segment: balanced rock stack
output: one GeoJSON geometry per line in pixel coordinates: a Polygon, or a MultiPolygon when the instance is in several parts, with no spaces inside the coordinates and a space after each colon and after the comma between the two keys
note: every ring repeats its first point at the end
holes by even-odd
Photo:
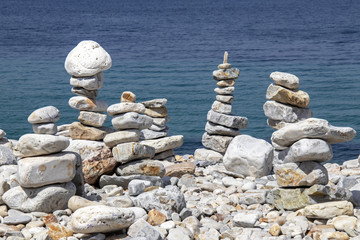
{"type": "Polygon", "coordinates": [[[282,102],[268,101],[264,106],[265,115],[270,118],[268,122],[274,127],[280,128],[272,134],[271,141],[275,149],[274,158],[274,170],[279,187],[292,187],[292,189],[276,190],[272,192],[276,207],[291,210],[300,208],[310,204],[332,200],[343,200],[345,194],[331,194],[328,185],[329,179],[327,170],[321,163],[331,160],[333,154],[331,144],[349,141],[356,136],[356,131],[349,127],[335,127],[331,125],[325,119],[311,118],[311,111],[303,107],[307,107],[309,103],[309,97],[305,92],[297,90],[299,83],[299,79],[293,75],[286,73],[274,72],[269,77],[274,80],[277,85],[270,85],[267,92],[267,98],[273,100],[282,102]],[[290,201],[282,201],[280,195],[284,196],[295,192],[299,194],[290,201]]]}
{"type": "Polygon", "coordinates": [[[107,115],[102,113],[107,111],[108,106],[106,102],[96,99],[98,93],[98,89],[102,88],[104,80],[103,71],[108,70],[112,64],[111,56],[97,43],[93,41],[82,41],[69,53],[65,61],[65,69],[71,76],[70,83],[73,87],[72,92],[77,95],[69,99],[69,106],[80,111],[78,119],[81,122],[75,122],[70,125],[69,130],[71,139],[102,140],[110,129],[108,129],[103,127],[107,117],[107,115]]]}
{"type": "Polygon", "coordinates": [[[247,117],[236,116],[232,115],[232,107],[231,103],[233,102],[234,98],[233,94],[235,82],[239,75],[239,70],[236,68],[231,68],[231,65],[227,62],[228,54],[226,51],[224,57],[224,62],[218,66],[219,70],[213,71],[213,77],[217,82],[218,87],[213,90],[217,93],[216,99],[207,115],[207,123],[205,127],[205,132],[202,137],[202,143],[205,148],[197,149],[194,154],[195,160],[204,160],[212,162],[217,162],[221,161],[228,146],[234,137],[241,134],[239,129],[246,129],[248,121],[247,117]]]}
{"type": "Polygon", "coordinates": [[[77,154],[70,152],[63,152],[64,149],[68,147],[69,141],[66,137],[60,136],[56,136],[56,127],[55,122],[61,117],[58,109],[52,106],[49,106],[35,110],[29,117],[28,120],[33,126],[35,134],[27,134],[22,136],[19,141],[14,150],[14,154],[19,158],[17,169],[19,186],[11,188],[1,197],[8,207],[25,212],[52,212],[56,210],[67,208],[67,203],[71,196],[75,195],[76,187],[72,181],[76,173],[76,164],[79,160],[77,154]]]}

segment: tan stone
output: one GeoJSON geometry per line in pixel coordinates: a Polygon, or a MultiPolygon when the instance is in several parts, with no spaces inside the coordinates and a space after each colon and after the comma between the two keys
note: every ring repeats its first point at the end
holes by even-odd
{"type": "Polygon", "coordinates": [[[1,205],[0,208],[0,217],[4,217],[8,216],[8,209],[6,205],[1,205]]]}
{"type": "Polygon", "coordinates": [[[47,226],[49,230],[48,229],[48,234],[51,240],[57,240],[65,238],[72,236],[74,232],[70,229],[58,223],[53,223],[45,225],[47,226]]]}
{"type": "Polygon", "coordinates": [[[155,209],[153,209],[149,211],[148,216],[147,222],[153,226],[156,226],[161,224],[165,222],[166,220],[166,216],[162,213],[155,209]]]}
{"type": "Polygon", "coordinates": [[[333,225],[314,225],[310,230],[309,235],[316,233],[320,233],[328,231],[332,232],[336,230],[335,229],[333,225]]]}
{"type": "Polygon", "coordinates": [[[221,80],[223,81],[218,81],[217,84],[217,86],[222,87],[231,87],[235,85],[235,80],[221,80]]]}
{"type": "Polygon", "coordinates": [[[106,131],[99,128],[89,127],[85,126],[78,122],[73,122],[70,126],[69,130],[70,132],[70,137],[73,139],[95,140],[102,140],[105,136],[107,133],[106,131]]]}
{"type": "Polygon", "coordinates": [[[185,174],[193,174],[195,171],[195,164],[190,162],[184,162],[182,163],[176,164],[166,167],[166,171],[165,176],[176,177],[180,178],[182,176],[185,174]]]}
{"type": "Polygon", "coordinates": [[[74,212],[78,209],[85,207],[99,205],[103,205],[99,202],[93,201],[91,201],[85,198],[78,196],[73,196],[69,199],[68,204],[68,208],[74,212]]]}
{"type": "Polygon", "coordinates": [[[350,216],[354,214],[354,211],[352,203],[347,201],[332,201],[334,202],[329,202],[310,205],[305,207],[304,211],[304,215],[308,218],[329,219],[342,215],[350,215],[350,216]]]}
{"type": "Polygon", "coordinates": [[[167,108],[164,105],[163,107],[151,108],[146,108],[145,113],[147,115],[151,117],[158,118],[166,117],[168,114],[167,108]]]}
{"type": "Polygon", "coordinates": [[[267,90],[266,97],[267,99],[272,100],[286,104],[288,104],[302,108],[307,108],[310,102],[310,98],[309,95],[305,92],[300,90],[294,91],[289,90],[285,88],[274,84],[270,84],[267,90]]]}
{"type": "Polygon", "coordinates": [[[343,232],[325,232],[321,234],[320,235],[320,239],[330,239],[343,240],[347,240],[351,238],[345,233],[343,232]]]}
{"type": "Polygon", "coordinates": [[[123,102],[131,102],[135,103],[136,101],[136,95],[133,93],[129,91],[124,91],[121,96],[121,97],[120,101],[123,102]]]}
{"type": "Polygon", "coordinates": [[[272,236],[279,236],[280,234],[280,230],[281,230],[279,225],[276,223],[271,226],[269,231],[272,236]]]}
{"type": "Polygon", "coordinates": [[[335,217],[332,221],[333,224],[336,230],[340,231],[344,231],[349,230],[353,231],[356,227],[359,222],[357,218],[353,216],[338,216],[340,217],[335,217]]]}

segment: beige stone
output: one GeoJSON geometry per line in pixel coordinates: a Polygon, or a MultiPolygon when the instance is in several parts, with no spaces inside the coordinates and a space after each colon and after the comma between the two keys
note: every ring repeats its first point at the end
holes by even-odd
{"type": "Polygon", "coordinates": [[[271,226],[269,231],[272,236],[279,236],[280,234],[280,228],[279,224],[276,223],[271,226]]]}
{"type": "Polygon", "coordinates": [[[332,224],[333,224],[336,230],[341,231],[354,230],[359,222],[359,221],[356,217],[352,216],[348,216],[344,215],[346,216],[340,216],[336,217],[332,220],[332,224]]]}
{"type": "Polygon", "coordinates": [[[129,91],[124,91],[121,96],[121,97],[120,101],[123,102],[131,102],[135,103],[136,101],[136,95],[133,93],[129,91]]]}
{"type": "Polygon", "coordinates": [[[79,209],[85,207],[99,205],[103,205],[99,202],[93,201],[88,200],[85,198],[78,196],[73,196],[69,199],[68,204],[68,208],[74,212],[79,209]]]}
{"type": "Polygon", "coordinates": [[[164,105],[163,107],[151,108],[146,108],[145,110],[145,114],[151,117],[158,118],[162,118],[167,116],[168,114],[167,108],[164,105]]]}
{"type": "Polygon", "coordinates": [[[147,221],[150,225],[155,226],[159,225],[165,222],[166,220],[166,216],[162,213],[155,209],[151,209],[148,214],[148,218],[147,221]]]}
{"type": "Polygon", "coordinates": [[[83,111],[102,112],[106,112],[106,111],[108,107],[107,103],[101,100],[96,100],[92,99],[82,96],[76,96],[69,99],[69,106],[75,109],[83,111]]]}
{"type": "Polygon", "coordinates": [[[110,116],[113,116],[125,113],[132,112],[140,113],[141,114],[145,112],[145,107],[144,105],[140,103],[126,102],[122,102],[120,103],[114,104],[108,107],[107,111],[110,116]]]}
{"type": "Polygon", "coordinates": [[[343,240],[347,240],[351,238],[345,233],[343,232],[325,232],[321,234],[320,235],[319,239],[330,239],[343,240]]]}
{"type": "Polygon", "coordinates": [[[108,132],[100,128],[90,127],[80,124],[82,123],[77,122],[73,122],[70,126],[70,130],[69,128],[70,133],[70,137],[73,139],[93,140],[102,140],[105,136],[107,133],[108,132]]]}
{"type": "Polygon", "coordinates": [[[302,108],[307,108],[310,102],[310,98],[309,95],[305,92],[300,90],[294,91],[292,91],[280,86],[272,84],[270,84],[267,90],[266,97],[268,99],[272,100],[286,104],[288,104],[302,108]]]}
{"type": "Polygon", "coordinates": [[[119,144],[129,142],[138,142],[140,138],[140,131],[136,129],[130,129],[128,130],[118,131],[106,135],[103,140],[106,146],[110,148],[111,148],[119,144]]]}
{"type": "Polygon", "coordinates": [[[231,87],[235,85],[235,80],[222,80],[217,82],[217,86],[222,87],[231,87]]]}
{"type": "Polygon", "coordinates": [[[181,178],[182,175],[187,174],[193,174],[195,171],[195,164],[190,162],[186,162],[182,163],[176,164],[166,167],[166,171],[165,176],[176,177],[181,178]]]}
{"type": "Polygon", "coordinates": [[[80,111],[80,113],[78,119],[81,123],[89,126],[98,127],[102,127],[104,124],[107,118],[107,116],[108,115],[99,113],[84,111],[80,111]]]}
{"type": "Polygon", "coordinates": [[[346,215],[350,215],[350,216],[354,214],[354,211],[352,203],[347,201],[332,201],[334,202],[329,202],[310,205],[305,207],[304,211],[304,215],[308,218],[330,219],[335,217],[337,216],[346,215]]]}

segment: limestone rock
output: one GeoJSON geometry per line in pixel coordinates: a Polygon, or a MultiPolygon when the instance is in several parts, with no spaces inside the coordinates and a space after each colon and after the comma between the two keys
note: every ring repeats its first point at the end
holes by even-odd
{"type": "Polygon", "coordinates": [[[85,77],[76,77],[72,76],[70,80],[70,85],[75,87],[79,87],[83,88],[87,90],[97,90],[103,87],[104,77],[102,72],[99,73],[93,76],[85,77]]]}
{"type": "Polygon", "coordinates": [[[286,88],[294,90],[299,88],[299,78],[292,74],[281,72],[274,72],[270,74],[270,79],[272,79],[275,83],[277,85],[282,86],[286,88]]]}
{"type": "Polygon", "coordinates": [[[222,95],[230,95],[234,92],[235,88],[233,87],[224,87],[222,88],[215,88],[214,90],[217,94],[222,95]]]}
{"type": "Polygon", "coordinates": [[[187,174],[193,174],[195,171],[195,164],[190,162],[183,162],[185,163],[180,163],[176,164],[166,167],[166,171],[165,176],[176,177],[181,178],[182,175],[187,174]]]}
{"type": "Polygon", "coordinates": [[[162,118],[167,116],[168,114],[167,108],[164,106],[160,107],[158,107],[148,108],[148,106],[145,110],[145,114],[148,116],[155,118],[162,118]]]}
{"type": "Polygon", "coordinates": [[[169,128],[166,127],[164,130],[158,131],[154,131],[149,129],[145,129],[141,130],[140,135],[140,139],[143,140],[148,140],[162,138],[167,136],[169,131],[169,128]]]}
{"type": "Polygon", "coordinates": [[[150,181],[153,186],[160,186],[162,185],[162,181],[160,177],[156,176],[137,175],[123,176],[117,176],[103,175],[100,177],[99,184],[99,185],[101,188],[107,185],[115,185],[123,187],[125,189],[127,189],[130,181],[136,179],[145,180],[150,181]]]}
{"type": "Polygon", "coordinates": [[[219,162],[223,159],[223,155],[221,153],[208,149],[203,148],[199,149],[196,149],[194,153],[194,156],[195,160],[206,161],[215,162],[219,162]]]}
{"type": "Polygon", "coordinates": [[[319,184],[326,185],[328,182],[328,176],[327,171],[321,164],[311,161],[306,162],[296,163],[288,163],[279,165],[275,165],[274,169],[275,175],[276,173],[277,182],[280,187],[294,187],[307,186],[311,186],[315,184],[319,184]]]}
{"type": "Polygon", "coordinates": [[[164,107],[166,105],[167,101],[168,100],[164,98],[162,99],[155,99],[143,102],[141,103],[147,108],[157,108],[164,107]]]}
{"type": "Polygon", "coordinates": [[[272,144],[281,147],[287,147],[291,145],[295,142],[303,138],[317,138],[322,139],[331,144],[345,142],[349,141],[356,136],[356,131],[349,127],[337,127],[330,125],[327,120],[322,119],[314,118],[310,118],[305,120],[292,124],[286,126],[273,133],[271,138],[272,144]]]}
{"type": "Polygon", "coordinates": [[[89,41],[83,41],[78,44],[75,48],[71,50],[67,57],[65,61],[65,68],[68,73],[73,76],[80,77],[88,76],[92,76],[102,71],[104,71],[110,68],[112,64],[112,61],[110,56],[97,42],[88,40],[89,41]]]}
{"type": "Polygon", "coordinates": [[[346,201],[337,201],[333,202],[329,202],[310,205],[305,207],[304,210],[304,215],[308,218],[329,219],[339,216],[343,215],[347,215],[352,216],[354,213],[353,205],[350,202],[346,201]]]}
{"type": "Polygon", "coordinates": [[[307,108],[310,102],[310,100],[309,95],[305,92],[300,90],[294,91],[292,91],[280,86],[272,84],[271,83],[267,90],[266,97],[267,99],[272,100],[286,104],[292,105],[295,106],[302,108],[307,108]]]}
{"type": "Polygon", "coordinates": [[[221,69],[213,71],[213,77],[214,79],[219,81],[224,80],[229,80],[238,78],[239,74],[239,69],[235,68],[230,68],[232,69],[227,69],[225,70],[221,69]]]}
{"type": "Polygon", "coordinates": [[[264,114],[269,118],[274,119],[272,120],[284,121],[288,123],[299,122],[297,121],[303,120],[309,118],[311,118],[312,114],[311,110],[307,108],[300,108],[288,105],[287,105],[273,101],[266,101],[263,107],[264,111],[264,114]]]}
{"type": "Polygon", "coordinates": [[[82,124],[95,127],[102,127],[104,124],[107,118],[107,116],[108,115],[99,113],[84,111],[80,111],[80,113],[78,119],[82,124]]]}
{"type": "Polygon", "coordinates": [[[114,104],[108,107],[107,111],[110,116],[114,116],[120,114],[131,112],[141,113],[139,114],[141,114],[145,112],[145,107],[144,105],[140,103],[126,102],[121,102],[123,103],[114,104]]]}
{"type": "Polygon", "coordinates": [[[66,208],[68,201],[75,193],[76,189],[75,185],[71,181],[66,183],[49,185],[38,188],[23,188],[19,186],[12,188],[3,194],[2,198],[5,203],[10,208],[15,209],[24,212],[53,212],[53,211],[66,208]]]}
{"type": "Polygon", "coordinates": [[[120,165],[116,170],[117,175],[123,176],[132,175],[141,175],[154,176],[158,176],[163,177],[165,173],[165,168],[163,164],[159,161],[153,160],[139,160],[137,161],[132,161],[132,162],[120,165]]]}
{"type": "Polygon", "coordinates": [[[156,125],[162,127],[166,126],[166,123],[169,122],[170,118],[168,115],[167,117],[161,118],[152,118],[153,120],[153,125],[156,125]]]}
{"type": "Polygon", "coordinates": [[[276,120],[269,118],[267,120],[267,125],[271,127],[272,128],[277,130],[282,128],[287,125],[291,123],[288,123],[284,121],[276,120]]]}
{"type": "Polygon", "coordinates": [[[166,220],[166,216],[157,210],[155,209],[153,209],[149,211],[148,216],[147,222],[151,225],[154,226],[159,225],[165,222],[166,220]]]}
{"type": "Polygon", "coordinates": [[[231,128],[240,129],[244,129],[246,128],[248,123],[248,119],[245,117],[236,116],[223,114],[210,110],[207,115],[207,120],[213,123],[225,126],[231,128]]]}
{"type": "Polygon", "coordinates": [[[205,127],[205,131],[209,134],[214,135],[231,136],[236,136],[241,134],[241,132],[237,129],[233,128],[229,128],[221,125],[215,124],[211,122],[207,122],[205,127]]]}
{"type": "Polygon", "coordinates": [[[183,136],[181,135],[174,135],[176,136],[167,137],[159,139],[149,140],[141,141],[141,144],[147,145],[152,147],[155,148],[155,153],[158,153],[173,149],[181,147],[183,143],[183,136]]]}
{"type": "Polygon", "coordinates": [[[34,111],[30,114],[28,118],[28,122],[32,124],[43,123],[52,123],[58,121],[60,118],[60,112],[56,107],[52,106],[45,106],[47,107],[40,108],[34,111]]]}
{"type": "Polygon", "coordinates": [[[88,97],[86,98],[95,99],[98,95],[98,90],[87,90],[83,88],[79,87],[73,87],[71,90],[71,92],[79,96],[88,97]]]}
{"type": "Polygon", "coordinates": [[[129,227],[127,234],[134,239],[145,240],[143,239],[150,240],[160,240],[162,239],[160,233],[153,227],[147,222],[144,219],[140,218],[133,224],[129,227]]]}
{"type": "Polygon", "coordinates": [[[140,138],[140,131],[136,129],[131,129],[127,130],[117,131],[106,135],[103,140],[106,146],[110,148],[111,148],[119,144],[129,142],[138,142],[140,138]]]}
{"type": "Polygon", "coordinates": [[[85,126],[78,122],[73,122],[70,126],[70,137],[73,139],[95,140],[102,140],[108,132],[106,131],[109,129],[103,128],[98,128],[85,126]]]}
{"type": "Polygon", "coordinates": [[[79,209],[84,207],[98,205],[103,205],[99,202],[93,201],[91,201],[85,198],[78,196],[73,196],[69,199],[68,204],[68,208],[74,212],[79,209]]]}
{"type": "Polygon", "coordinates": [[[108,107],[107,103],[101,100],[97,100],[88,98],[83,96],[75,96],[71,98],[70,98],[68,104],[69,102],[69,106],[75,109],[82,111],[101,112],[106,112],[106,111],[108,107]]]}
{"type": "Polygon", "coordinates": [[[116,231],[127,228],[135,221],[135,214],[132,210],[125,208],[118,208],[99,205],[95,206],[90,206],[78,209],[72,214],[71,223],[73,231],[77,233],[88,233],[109,232],[116,231]]]}
{"type": "Polygon", "coordinates": [[[7,216],[3,219],[2,223],[6,224],[11,225],[25,224],[31,222],[32,219],[31,216],[25,214],[17,210],[13,209],[9,209],[8,212],[8,216],[7,216]]]}
{"type": "Polygon", "coordinates": [[[83,140],[72,140],[71,139],[70,144],[65,150],[66,151],[70,151],[75,152],[79,154],[83,160],[88,158],[92,155],[99,150],[103,149],[105,146],[105,144],[104,143],[99,141],[83,140]]]}
{"type": "Polygon", "coordinates": [[[53,123],[41,123],[37,124],[34,124],[32,125],[34,133],[37,134],[46,134],[53,135],[57,133],[57,125],[53,123]]]}
{"type": "Polygon", "coordinates": [[[135,103],[136,101],[136,95],[133,93],[129,91],[124,91],[121,96],[120,102],[130,102],[135,103]]]}
{"type": "Polygon", "coordinates": [[[232,95],[216,95],[216,100],[220,102],[229,104],[233,102],[234,100],[234,96],[232,95]]]}
{"type": "Polygon", "coordinates": [[[19,182],[22,187],[32,188],[57,183],[62,183],[71,181],[75,175],[75,166],[77,159],[77,155],[71,152],[62,152],[60,153],[43,156],[24,158],[18,161],[18,168],[19,182]]]}
{"type": "Polygon", "coordinates": [[[154,157],[155,153],[155,149],[152,147],[143,143],[131,142],[129,143],[125,143],[119,144],[115,147],[112,150],[113,155],[117,162],[124,163],[126,163],[132,160],[148,158],[150,158],[154,157]]]}
{"type": "Polygon", "coordinates": [[[233,139],[233,137],[216,135],[211,135],[205,132],[202,137],[202,144],[207,148],[211,149],[220,153],[225,153],[226,150],[230,143],[233,139]]]}
{"type": "Polygon", "coordinates": [[[214,103],[212,105],[211,109],[216,112],[224,114],[231,114],[232,106],[231,104],[223,103],[218,101],[214,101],[214,103]]]}
{"type": "Polygon", "coordinates": [[[117,130],[132,129],[144,129],[148,128],[152,125],[153,121],[150,117],[133,112],[127,112],[129,113],[120,114],[113,117],[112,122],[113,127],[117,130]]]}
{"type": "Polygon", "coordinates": [[[273,153],[273,147],[263,139],[257,139],[247,135],[239,135],[234,138],[230,144],[224,156],[223,160],[225,168],[230,171],[247,176],[260,177],[268,175],[270,172],[272,167],[273,153]]]}
{"type": "Polygon", "coordinates": [[[66,137],[60,136],[37,134],[26,134],[20,137],[19,141],[14,150],[15,156],[22,157],[26,157],[44,155],[59,152],[65,149],[69,146],[69,141],[66,137]]]}
{"type": "Polygon", "coordinates": [[[8,148],[0,145],[0,166],[5,165],[16,165],[17,163],[16,158],[12,151],[8,148]]]}
{"type": "Polygon", "coordinates": [[[6,135],[5,131],[1,129],[0,130],[0,139],[4,138],[6,135]]]}
{"type": "Polygon", "coordinates": [[[217,86],[222,87],[233,87],[235,84],[235,80],[222,80],[217,82],[217,86]]]}

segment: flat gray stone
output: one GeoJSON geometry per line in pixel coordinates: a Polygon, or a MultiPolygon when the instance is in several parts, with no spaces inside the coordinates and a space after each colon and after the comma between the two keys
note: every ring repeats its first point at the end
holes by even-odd
{"type": "Polygon", "coordinates": [[[224,80],[229,80],[238,78],[239,74],[239,69],[235,68],[230,68],[232,69],[221,69],[213,71],[213,77],[214,79],[219,81],[224,80]]]}
{"type": "Polygon", "coordinates": [[[233,102],[234,100],[234,96],[232,95],[216,95],[216,100],[220,102],[229,104],[233,102]]]}
{"type": "Polygon", "coordinates": [[[153,159],[160,160],[166,159],[166,158],[174,156],[175,154],[173,149],[169,149],[171,150],[167,150],[156,154],[155,155],[153,159]]]}
{"type": "Polygon", "coordinates": [[[167,101],[167,99],[163,98],[161,99],[155,99],[147,101],[142,102],[143,105],[147,108],[155,108],[164,107],[166,105],[167,101]]]}
{"type": "Polygon", "coordinates": [[[11,225],[26,224],[32,221],[32,217],[23,213],[23,212],[13,209],[9,209],[8,212],[8,216],[4,217],[4,219],[2,223],[11,225]]]}
{"type": "Polygon", "coordinates": [[[231,136],[236,136],[241,134],[241,133],[238,129],[230,128],[220,125],[209,122],[207,122],[205,128],[205,130],[208,134],[213,135],[231,136]]]}
{"type": "Polygon", "coordinates": [[[122,143],[133,142],[138,142],[140,138],[140,131],[136,129],[128,129],[130,130],[126,130],[118,131],[113,133],[107,134],[103,140],[105,144],[108,148],[111,148],[117,145],[122,143]]]}
{"type": "Polygon", "coordinates": [[[224,87],[222,88],[215,88],[214,90],[217,94],[224,95],[230,95],[234,92],[235,88],[233,87],[224,87]]]}
{"type": "Polygon", "coordinates": [[[107,118],[107,115],[105,114],[98,113],[86,111],[80,111],[80,113],[78,119],[82,124],[95,127],[102,127],[104,124],[107,118]]]}
{"type": "Polygon", "coordinates": [[[32,124],[43,123],[52,123],[58,121],[60,118],[60,112],[56,107],[52,106],[45,106],[47,107],[40,108],[34,111],[30,114],[28,118],[28,122],[32,124]]]}
{"type": "Polygon", "coordinates": [[[34,133],[39,134],[46,134],[53,135],[57,133],[57,125],[54,123],[41,123],[37,124],[33,124],[32,126],[34,133]]]}
{"type": "Polygon", "coordinates": [[[98,91],[96,90],[87,90],[83,88],[79,87],[73,87],[71,90],[71,92],[79,96],[88,97],[86,98],[95,99],[98,95],[98,91]]]}
{"type": "Polygon", "coordinates": [[[70,107],[82,111],[101,112],[106,112],[106,111],[108,107],[107,103],[101,100],[93,99],[88,98],[83,96],[75,96],[71,98],[70,98],[68,103],[70,107]]]}
{"type": "Polygon", "coordinates": [[[165,128],[165,129],[160,131],[156,131],[148,129],[145,129],[141,130],[140,137],[141,140],[146,140],[162,138],[167,136],[169,131],[169,128],[165,128]]]}
{"type": "Polygon", "coordinates": [[[300,108],[293,106],[287,105],[273,101],[266,101],[263,107],[264,113],[267,117],[273,119],[273,120],[284,121],[290,123],[292,123],[309,118],[311,118],[312,114],[311,110],[307,108],[300,108]]]}
{"type": "Polygon", "coordinates": [[[281,72],[272,72],[270,75],[270,79],[272,79],[275,83],[277,85],[282,86],[289,89],[295,90],[299,88],[299,78],[292,74],[281,72]]]}
{"type": "Polygon", "coordinates": [[[127,102],[124,102],[120,103],[114,104],[108,107],[107,111],[110,116],[114,116],[120,114],[130,112],[134,112],[139,113],[141,114],[145,112],[145,107],[144,105],[140,103],[127,102]]]}
{"type": "Polygon", "coordinates": [[[155,153],[155,149],[152,147],[145,144],[143,144],[135,142],[128,142],[130,143],[125,143],[119,144],[115,147],[112,150],[113,156],[117,162],[119,162],[123,164],[133,160],[139,159],[150,158],[154,157],[155,153]]]}
{"type": "Polygon", "coordinates": [[[14,156],[13,151],[6,147],[0,145],[0,166],[3,165],[16,165],[17,163],[15,155],[14,156]]]}
{"type": "Polygon", "coordinates": [[[141,144],[147,145],[152,147],[155,148],[155,152],[156,154],[162,152],[173,149],[181,147],[183,143],[183,136],[181,135],[176,135],[174,136],[166,137],[158,139],[141,141],[141,144]]]}
{"type": "Polygon", "coordinates": [[[102,188],[107,185],[115,185],[123,187],[125,189],[129,188],[128,187],[129,182],[134,179],[146,180],[151,182],[153,186],[162,186],[162,181],[160,177],[156,176],[135,175],[125,176],[118,176],[102,175],[100,178],[99,182],[99,186],[102,188]]]}
{"type": "Polygon", "coordinates": [[[214,103],[212,105],[211,109],[216,112],[224,114],[231,114],[232,109],[232,105],[230,104],[223,103],[219,101],[214,101],[214,103]]]}
{"type": "Polygon", "coordinates": [[[79,87],[83,88],[87,90],[97,90],[103,87],[104,77],[103,73],[101,72],[97,74],[92,76],[86,77],[76,77],[72,76],[70,79],[70,85],[75,87],[79,87]]]}
{"type": "Polygon", "coordinates": [[[213,123],[225,126],[231,128],[241,129],[245,129],[246,128],[248,123],[248,119],[245,117],[236,116],[223,114],[210,110],[207,115],[207,120],[213,123]]]}
{"type": "Polygon", "coordinates": [[[151,160],[136,160],[138,161],[133,161],[129,163],[123,164],[122,164],[116,168],[116,174],[121,176],[136,175],[157,176],[163,177],[165,173],[165,168],[161,161],[151,160]]]}
{"type": "Polygon", "coordinates": [[[202,144],[207,148],[211,149],[220,153],[225,153],[226,150],[231,141],[232,141],[233,137],[216,135],[211,135],[205,132],[202,137],[202,144]]]}
{"type": "Polygon", "coordinates": [[[134,179],[135,180],[131,180],[128,185],[128,194],[131,196],[136,196],[144,192],[146,188],[151,186],[151,182],[150,181],[134,179]]]}
{"type": "Polygon", "coordinates": [[[170,117],[168,115],[167,117],[161,118],[152,118],[153,120],[153,124],[158,126],[162,127],[166,126],[166,123],[170,121],[170,117]]]}
{"type": "Polygon", "coordinates": [[[149,128],[152,124],[153,122],[152,118],[148,117],[148,116],[133,112],[127,112],[129,113],[120,114],[113,117],[112,122],[113,127],[118,130],[131,129],[145,129],[149,128]]]}

